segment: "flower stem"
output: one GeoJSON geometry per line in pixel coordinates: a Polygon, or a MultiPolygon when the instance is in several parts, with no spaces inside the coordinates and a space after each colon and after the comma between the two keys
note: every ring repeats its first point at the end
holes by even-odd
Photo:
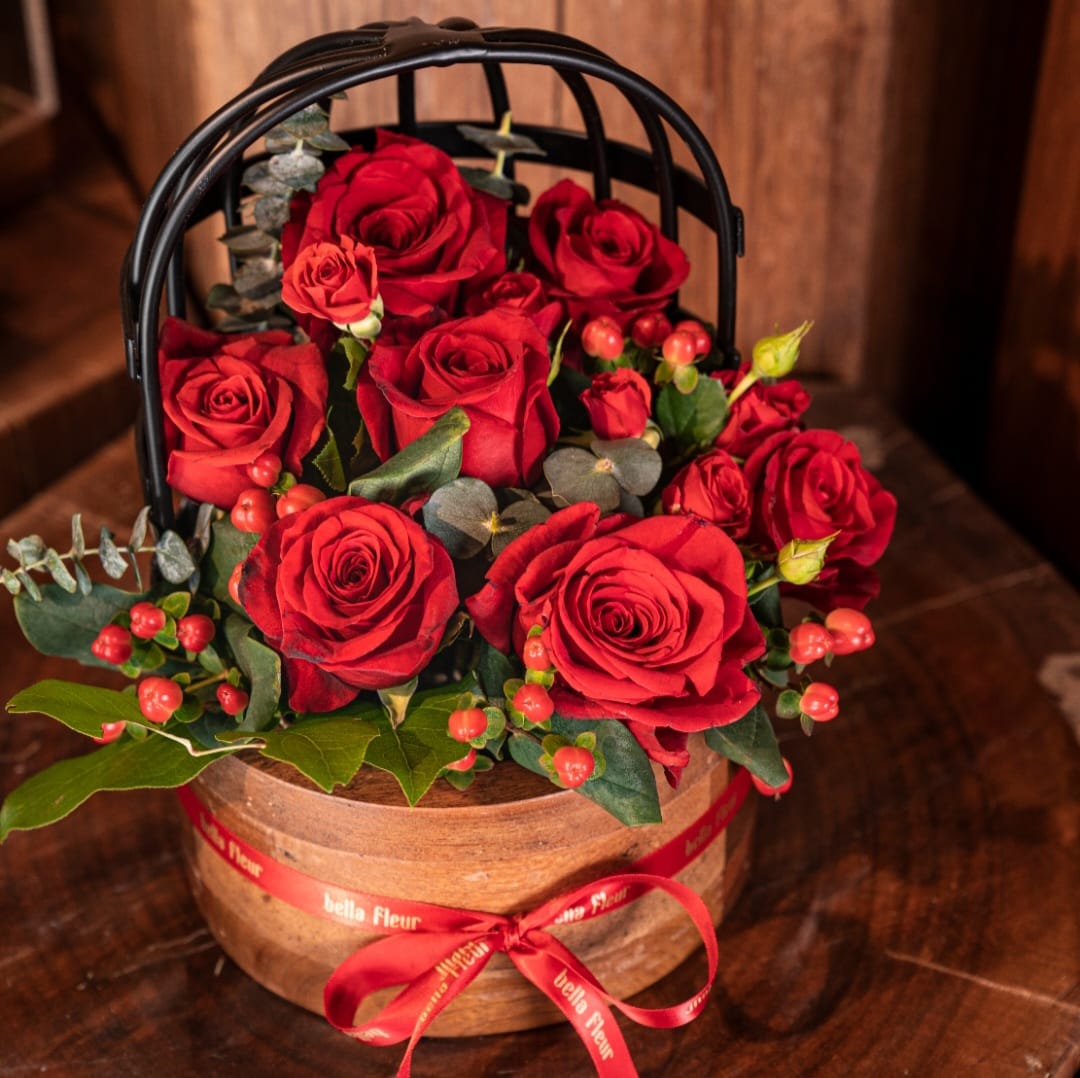
{"type": "Polygon", "coordinates": [[[748,600],[780,582],[780,577],[774,570],[770,570],[766,575],[748,588],[747,593],[748,600]]]}
{"type": "Polygon", "coordinates": [[[759,375],[751,369],[740,381],[728,397],[728,408],[752,387],[759,380],[759,375]]]}

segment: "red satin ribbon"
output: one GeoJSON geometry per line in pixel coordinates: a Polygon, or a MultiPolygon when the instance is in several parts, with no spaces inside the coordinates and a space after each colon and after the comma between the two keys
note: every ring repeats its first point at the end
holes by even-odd
{"type": "Polygon", "coordinates": [[[511,917],[368,894],[321,881],[270,858],[228,831],[209,811],[189,785],[179,788],[180,802],[200,835],[224,860],[265,891],[307,913],[387,936],[358,950],[333,971],[323,992],[326,1017],[338,1030],[366,1043],[390,1045],[409,1040],[397,1078],[409,1078],[413,1049],[433,1020],[482,970],[495,953],[504,952],[523,975],[548,996],[568,1018],[588,1050],[600,1078],[638,1078],[625,1042],[609,1008],[613,1006],[637,1023],[654,1028],[673,1028],[691,1022],[707,999],[717,972],[718,943],[708,908],[694,891],[671,878],[697,858],[729,825],[750,789],[749,773],[739,769],[715,801],[697,820],[660,848],[631,865],[625,873],[614,874],[547,901],[531,912],[511,917]],[[689,999],[677,1005],[656,1009],[634,1007],[611,996],[588,970],[548,929],[555,925],[589,920],[621,907],[652,889],[664,891],[682,905],[703,938],[708,961],[707,983],[689,999]],[[405,986],[372,1020],[355,1026],[355,1011],[375,990],[405,986]]]}

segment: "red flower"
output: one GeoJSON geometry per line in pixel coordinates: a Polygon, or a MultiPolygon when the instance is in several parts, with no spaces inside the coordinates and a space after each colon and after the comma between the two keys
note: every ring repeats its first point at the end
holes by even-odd
{"type": "Polygon", "coordinates": [[[282,284],[282,301],[296,313],[310,315],[343,327],[367,318],[379,293],[377,268],[374,253],[371,248],[357,243],[349,236],[342,236],[339,244],[327,242],[316,242],[302,248],[284,273],[282,284]]]}
{"type": "Polygon", "coordinates": [[[546,341],[530,318],[498,308],[480,316],[441,323],[422,335],[414,345],[388,345],[380,338],[360,374],[357,387],[358,406],[377,455],[384,460],[425,433],[438,418],[457,405],[467,412],[471,426],[464,438],[461,474],[482,479],[493,486],[529,485],[538,478],[544,455],[558,436],[559,420],[546,384],[550,365],[546,341]]]}
{"type": "Polygon", "coordinates": [[[742,471],[734,459],[726,451],[714,449],[688,463],[663,491],[662,500],[664,511],[669,514],[693,514],[718,525],[735,539],[743,538],[749,530],[751,515],[750,491],[742,471]]]}
{"type": "MultiPolygon", "coordinates": [[[[771,384],[757,382],[732,405],[724,427],[714,445],[744,459],[768,436],[779,431],[798,429],[800,418],[810,405],[810,396],[798,382],[791,378],[771,384]]],[[[738,370],[726,370],[716,375],[729,393],[750,369],[750,365],[744,362],[738,370]]]]}
{"type": "Polygon", "coordinates": [[[783,431],[764,440],[746,461],[745,474],[753,492],[755,506],[753,524],[754,536],[778,550],[793,539],[815,540],[839,533],[829,546],[824,570],[812,584],[797,589],[795,593],[828,609],[841,605],[861,609],[877,592],[877,577],[868,567],[881,557],[891,537],[896,515],[896,501],[862,465],[857,447],[831,430],[783,431]]]}
{"type": "Polygon", "coordinates": [[[591,386],[579,395],[588,412],[593,431],[602,439],[639,438],[644,432],[651,413],[651,387],[641,374],[631,368],[618,368],[614,371],[598,373],[592,380],[591,386]]]}
{"type": "Polygon", "coordinates": [[[265,452],[279,455],[288,470],[300,473],[302,458],[314,447],[323,429],[328,385],[323,356],[314,344],[294,345],[289,332],[275,331],[242,335],[224,335],[198,329],[176,319],[168,319],[162,328],[159,362],[168,464],[167,481],[175,489],[193,499],[230,509],[241,492],[253,485],[246,468],[265,452]]]}
{"type": "Polygon", "coordinates": [[[344,496],[326,500],[276,521],[264,534],[244,564],[239,596],[247,613],[282,659],[290,707],[299,712],[326,712],[351,702],[361,690],[375,690],[407,682],[424,668],[434,654],[458,602],[453,565],[444,547],[399,509],[360,498],[344,496]]]}
{"type": "Polygon", "coordinates": [[[521,653],[530,628],[538,624],[558,677],[550,693],[560,715],[577,718],[615,718],[623,720],[651,757],[665,766],[673,782],[688,761],[685,735],[742,718],[760,697],[757,688],[741,667],[763,651],[763,637],[747,604],[743,559],[733,541],[720,529],[695,517],[652,517],[640,520],[621,515],[602,519],[593,503],[580,503],[558,512],[511,543],[490,567],[485,587],[466,603],[480,633],[500,651],[521,653]]]}
{"type": "Polygon", "coordinates": [[[301,250],[317,242],[339,243],[344,236],[374,250],[386,310],[393,314],[420,316],[437,307],[452,309],[462,283],[480,275],[496,275],[505,269],[506,202],[470,188],[448,156],[426,142],[380,130],[372,153],[357,147],[339,157],[320,180],[314,195],[300,195],[294,200],[292,216],[282,233],[282,258],[287,270],[301,250]]]}
{"type": "Polygon", "coordinates": [[[564,179],[539,197],[530,216],[529,238],[532,251],[544,277],[551,282],[550,293],[566,302],[570,314],[578,324],[602,315],[613,317],[624,331],[639,313],[660,308],[688,277],[689,263],[683,251],[633,208],[612,198],[596,204],[587,192],[572,181],[564,179]]]}
{"type": "Polygon", "coordinates": [[[549,337],[563,317],[562,303],[549,299],[540,280],[533,274],[521,272],[507,272],[500,277],[468,296],[464,305],[467,314],[480,315],[493,308],[502,308],[526,315],[532,319],[545,338],[549,337]]]}

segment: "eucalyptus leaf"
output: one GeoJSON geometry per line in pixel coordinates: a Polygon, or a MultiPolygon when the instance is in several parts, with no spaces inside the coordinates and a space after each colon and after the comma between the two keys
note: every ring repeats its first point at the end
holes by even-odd
{"type": "Polygon", "coordinates": [[[275,242],[272,236],[267,234],[255,225],[246,224],[231,228],[218,237],[219,242],[223,243],[231,252],[241,257],[266,254],[273,249],[275,242]]]}
{"type": "Polygon", "coordinates": [[[485,169],[465,166],[459,166],[458,170],[464,180],[472,187],[501,199],[521,205],[527,205],[531,198],[530,190],[524,185],[485,169]]]}
{"type": "Polygon", "coordinates": [[[460,469],[462,454],[462,440],[469,427],[468,417],[462,409],[455,407],[438,419],[429,431],[365,476],[355,480],[349,485],[349,494],[398,505],[412,495],[431,492],[456,478],[460,469]]]}
{"type": "Polygon", "coordinates": [[[595,440],[590,448],[597,457],[610,462],[612,474],[624,491],[640,497],[648,494],[654,489],[660,478],[663,466],[660,454],[641,438],[625,438],[609,441],[595,440]]]}
{"type": "Polygon", "coordinates": [[[238,294],[245,299],[258,299],[280,291],[280,264],[272,258],[254,258],[245,262],[235,277],[234,286],[238,294]]]}
{"type": "Polygon", "coordinates": [[[498,130],[467,124],[457,124],[457,130],[462,136],[482,147],[492,154],[502,153],[506,155],[525,154],[546,156],[545,152],[532,138],[515,132],[502,132],[498,130]]]}
{"type": "Polygon", "coordinates": [[[497,518],[498,506],[494,493],[488,485],[480,479],[461,477],[437,489],[423,507],[424,527],[441,540],[452,557],[462,559],[472,557],[486,546],[492,535],[493,523],[497,518]]]}
{"type": "Polygon", "coordinates": [[[336,133],[327,129],[305,137],[306,145],[323,151],[342,152],[349,150],[350,146],[348,142],[336,133]]]}
{"type": "Polygon", "coordinates": [[[37,584],[26,571],[21,569],[16,571],[16,576],[19,582],[35,603],[41,603],[43,596],[42,591],[37,584]]]}
{"type": "Polygon", "coordinates": [[[280,126],[291,135],[298,139],[307,138],[327,129],[328,123],[328,113],[317,102],[307,106],[284,121],[280,126]]]}
{"type": "Polygon", "coordinates": [[[294,190],[313,189],[325,171],[325,166],[317,157],[307,151],[276,155],[269,160],[269,169],[273,176],[294,190]]]}
{"type": "Polygon", "coordinates": [[[705,731],[706,742],[715,751],[746,768],[768,785],[778,787],[784,784],[788,777],[771,722],[763,706],[759,702],[748,714],[734,723],[713,727],[705,731]]]}
{"type": "MultiPolygon", "coordinates": [[[[242,183],[251,190],[261,195],[287,200],[291,194],[291,189],[272,174],[266,161],[260,161],[248,167],[244,172],[242,178],[242,183]]],[[[294,148],[296,140],[290,139],[288,149],[294,148]]]]}
{"type": "Polygon", "coordinates": [[[19,595],[22,590],[22,586],[16,575],[10,571],[10,569],[6,568],[0,569],[0,581],[13,597],[19,595]]]}
{"type": "Polygon", "coordinates": [[[71,518],[72,554],[80,560],[85,554],[86,549],[84,532],[82,526],[81,513],[75,513],[71,518]]]}
{"type": "Polygon", "coordinates": [[[86,597],[92,595],[93,583],[89,574],[82,563],[78,558],[73,558],[73,565],[80,595],[86,597]]]}
{"type": "Polygon", "coordinates": [[[205,553],[209,546],[211,538],[211,526],[216,508],[212,503],[204,502],[199,505],[193,532],[193,538],[201,551],[205,553]]]}
{"type": "Polygon", "coordinates": [[[111,578],[116,579],[123,577],[127,569],[127,563],[115,543],[111,532],[103,526],[100,535],[98,556],[105,571],[111,578]]]}
{"type": "Polygon", "coordinates": [[[13,831],[36,828],[62,819],[98,791],[177,787],[190,781],[217,758],[214,754],[194,757],[180,743],[158,736],[150,736],[142,740],[123,738],[86,755],[61,761],[34,775],[11,793],[0,810],[0,842],[13,831]]]}
{"type": "Polygon", "coordinates": [[[220,310],[234,314],[242,310],[244,303],[243,299],[232,285],[220,283],[213,285],[207,296],[206,305],[209,309],[220,310]]]}
{"type": "Polygon", "coordinates": [[[160,537],[155,548],[155,561],[163,577],[171,584],[180,584],[186,582],[195,570],[196,566],[184,541],[178,534],[172,531],[166,531],[160,537]]]}
{"type": "Polygon", "coordinates": [[[129,548],[133,551],[139,550],[143,545],[147,537],[150,512],[150,506],[144,506],[137,515],[133,524],[129,541],[129,548]]]}
{"type": "Polygon", "coordinates": [[[268,195],[255,200],[254,211],[254,218],[256,226],[264,232],[273,237],[279,236],[282,228],[288,222],[290,214],[290,207],[288,198],[268,195]]]}
{"type": "Polygon", "coordinates": [[[280,124],[270,130],[265,137],[265,146],[268,153],[276,155],[294,152],[301,141],[280,124]]]}
{"type": "Polygon", "coordinates": [[[557,503],[563,506],[580,502],[593,502],[604,512],[617,509],[620,498],[620,486],[612,473],[611,466],[604,470],[604,462],[598,459],[591,453],[576,446],[557,450],[544,460],[543,470],[557,503]]]}
{"type": "Polygon", "coordinates": [[[46,553],[45,560],[45,566],[57,585],[67,592],[73,594],[78,590],[77,581],[64,564],[58,552],[50,548],[46,553]]]}

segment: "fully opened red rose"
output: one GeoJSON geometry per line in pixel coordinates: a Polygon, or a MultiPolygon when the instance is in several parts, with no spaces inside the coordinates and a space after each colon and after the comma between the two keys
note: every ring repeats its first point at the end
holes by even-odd
{"type": "MultiPolygon", "coordinates": [[[[800,418],[810,405],[810,396],[796,380],[790,379],[774,383],[757,382],[732,404],[724,427],[715,443],[718,448],[725,449],[734,456],[745,458],[767,437],[781,431],[798,429],[800,418]]],[[[744,363],[736,370],[727,370],[716,374],[729,394],[750,370],[750,363],[744,363]]]]}
{"type": "Polygon", "coordinates": [[[386,504],[345,496],[329,499],[274,523],[262,536],[244,564],[239,596],[247,613],[282,659],[290,707],[299,712],[327,712],[351,702],[363,689],[375,690],[405,683],[422,670],[434,654],[458,602],[453,565],[443,546],[400,510],[386,504]]]}
{"type": "Polygon", "coordinates": [[[368,317],[379,294],[377,266],[374,251],[344,235],[339,243],[316,242],[300,250],[283,275],[282,300],[294,312],[313,316],[341,327],[360,322],[368,317]]]}
{"type": "Polygon", "coordinates": [[[558,437],[559,421],[547,385],[550,362],[545,339],[528,316],[497,308],[480,316],[441,323],[423,334],[414,345],[389,345],[379,339],[356,384],[358,405],[376,453],[384,460],[425,433],[438,418],[457,405],[465,411],[471,424],[464,438],[461,475],[482,479],[493,486],[529,485],[538,478],[544,455],[558,437]]]}
{"type": "Polygon", "coordinates": [[[839,533],[829,546],[824,570],[812,585],[798,589],[798,593],[827,610],[837,606],[853,606],[860,609],[877,593],[877,576],[868,568],[882,556],[891,536],[896,517],[896,501],[862,465],[857,447],[832,430],[784,431],[765,439],[746,461],[745,475],[754,493],[754,531],[757,538],[778,550],[791,540],[815,540],[839,533]]]}
{"type": "Polygon", "coordinates": [[[537,198],[529,223],[529,243],[542,276],[550,282],[550,294],[564,300],[571,316],[580,323],[602,315],[613,317],[625,331],[638,313],[661,308],[689,275],[689,263],[683,251],[633,208],[612,198],[596,203],[584,188],[565,179],[537,198]]]}
{"type": "Polygon", "coordinates": [[[529,630],[538,624],[558,677],[550,693],[559,713],[570,718],[621,718],[650,755],[676,777],[688,761],[686,734],[741,719],[759,698],[758,689],[741,667],[763,652],[763,638],[747,602],[743,560],[736,545],[720,528],[694,517],[652,517],[641,520],[623,515],[602,519],[593,503],[580,503],[560,511],[510,544],[489,569],[486,586],[466,603],[480,633],[498,650],[520,654],[529,630]]]}
{"type": "Polygon", "coordinates": [[[224,335],[198,329],[176,319],[167,319],[161,331],[159,363],[170,486],[190,498],[230,509],[241,492],[253,485],[245,469],[265,452],[279,455],[288,470],[299,474],[302,459],[314,446],[323,431],[328,385],[323,355],[315,344],[294,345],[289,332],[275,331],[242,335],[224,335]]]}
{"type": "Polygon", "coordinates": [[[373,152],[357,147],[341,155],[320,180],[314,195],[295,198],[291,218],[282,232],[282,260],[287,272],[301,251],[320,242],[339,244],[344,236],[372,250],[377,261],[381,294],[388,313],[418,317],[438,306],[450,311],[464,282],[479,276],[495,276],[505,269],[506,202],[469,187],[448,155],[428,144],[412,137],[379,131],[373,152]]]}

